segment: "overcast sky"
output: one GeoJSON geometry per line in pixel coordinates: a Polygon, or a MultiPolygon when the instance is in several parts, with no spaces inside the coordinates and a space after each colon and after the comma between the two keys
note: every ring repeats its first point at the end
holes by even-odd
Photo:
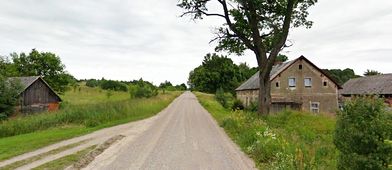
{"type": "MultiPolygon", "coordinates": [[[[0,0],[0,55],[8,55],[12,52],[28,52],[35,48],[40,51],[48,51],[53,52],[60,56],[68,71],[77,78],[103,78],[121,80],[130,80],[142,78],[151,81],[156,84],[168,80],[176,84],[185,83],[191,70],[201,64],[203,57],[206,53],[213,52],[214,44],[208,44],[213,37],[212,30],[220,23],[220,19],[207,19],[202,21],[194,22],[187,18],[180,18],[181,9],[175,6],[178,0],[32,0],[0,0]]],[[[353,68],[357,74],[362,74],[367,69],[373,69],[385,73],[392,73],[392,0],[321,0],[310,11],[309,19],[315,22],[311,29],[296,29],[291,31],[289,38],[294,45],[284,51],[291,60],[303,55],[308,58],[321,68],[353,68]]],[[[236,63],[246,62],[252,66],[256,66],[256,61],[251,52],[244,56],[230,56],[236,63]]]]}

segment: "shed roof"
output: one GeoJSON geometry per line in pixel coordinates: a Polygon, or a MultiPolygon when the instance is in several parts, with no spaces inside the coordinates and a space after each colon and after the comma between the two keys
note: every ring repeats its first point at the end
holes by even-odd
{"type": "Polygon", "coordinates": [[[18,82],[21,84],[22,88],[21,92],[20,93],[24,92],[27,88],[28,88],[35,82],[40,79],[41,79],[48,88],[60,99],[60,101],[62,100],[59,95],[55,92],[45,80],[43,80],[43,78],[39,76],[28,76],[26,77],[12,77],[8,79],[19,81],[18,82]]]}
{"type": "MultiPolygon", "coordinates": [[[[273,66],[273,67],[270,74],[270,82],[282,72],[288,68],[294,63],[299,60],[304,60],[307,62],[323,74],[336,84],[339,89],[343,88],[337,83],[335,79],[333,79],[330,75],[326,73],[311,62],[305,57],[304,56],[300,56],[299,58],[286,62],[273,66]]],[[[242,84],[236,89],[235,88],[236,91],[247,90],[252,90],[259,89],[259,72],[257,72],[250,78],[242,84]]]]}
{"type": "Polygon", "coordinates": [[[384,75],[379,75],[364,77],[352,79],[347,82],[343,85],[343,89],[339,92],[343,95],[349,95],[376,94],[392,94],[392,74],[382,74],[384,75]]]}

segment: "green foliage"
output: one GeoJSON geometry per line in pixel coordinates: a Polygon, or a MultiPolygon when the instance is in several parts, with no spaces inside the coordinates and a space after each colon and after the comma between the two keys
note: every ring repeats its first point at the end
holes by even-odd
{"type": "Polygon", "coordinates": [[[72,105],[70,104],[63,106],[63,109],[55,113],[51,112],[32,115],[11,119],[0,123],[0,138],[29,133],[56,127],[75,125],[92,128],[93,127],[98,127],[110,124],[115,124],[124,123],[133,120],[137,120],[154,115],[169,104],[173,99],[179,95],[179,93],[172,92],[164,95],[160,95],[147,99],[137,99],[131,100],[127,99],[120,101],[116,101],[98,102],[90,104],[72,105]]]}
{"type": "Polygon", "coordinates": [[[131,85],[130,86],[130,94],[131,98],[149,98],[158,95],[158,91],[157,87],[155,87],[152,83],[144,81],[141,78],[140,80],[136,82],[131,85]]]}
{"type": "Polygon", "coordinates": [[[86,81],[86,86],[91,87],[99,87],[100,85],[100,81],[95,79],[90,79],[86,81]]]}
{"type": "Polygon", "coordinates": [[[15,80],[11,79],[7,79],[3,77],[0,74],[0,121],[8,118],[14,111],[15,106],[17,103],[19,98],[19,94],[22,89],[20,83],[15,80]]]}
{"type": "Polygon", "coordinates": [[[317,115],[292,111],[286,111],[273,115],[260,117],[257,113],[245,111],[231,111],[222,107],[212,96],[200,93],[196,93],[201,104],[206,108],[225,130],[228,134],[241,148],[245,152],[254,160],[259,169],[336,169],[336,165],[337,151],[333,143],[333,135],[335,124],[335,118],[322,115],[317,115]]]}
{"type": "Polygon", "coordinates": [[[242,64],[239,66],[233,63],[233,61],[225,56],[220,56],[216,54],[207,54],[204,59],[201,65],[190,72],[189,79],[189,84],[191,89],[203,92],[215,93],[218,88],[222,88],[226,92],[233,92],[235,88],[239,86],[240,83],[246,80],[252,76],[257,70],[249,68],[246,64],[242,64]]]}
{"type": "Polygon", "coordinates": [[[159,86],[160,90],[161,88],[164,93],[165,93],[166,89],[168,91],[183,91],[187,90],[187,88],[185,84],[183,82],[182,84],[173,86],[173,84],[169,81],[166,80],[166,81],[160,84],[159,86]]]}
{"type": "Polygon", "coordinates": [[[232,110],[243,110],[245,108],[242,102],[243,101],[241,101],[238,99],[234,99],[233,106],[232,105],[232,110]]]}
{"type": "Polygon", "coordinates": [[[340,85],[342,85],[352,78],[357,78],[361,76],[357,75],[356,75],[353,69],[352,69],[347,68],[343,70],[339,69],[329,69],[331,70],[326,69],[322,70],[324,71],[337,81],[340,85]]]}
{"type": "Polygon", "coordinates": [[[76,79],[69,74],[65,72],[65,66],[61,62],[60,58],[53,53],[47,52],[39,52],[34,49],[28,54],[22,53],[19,54],[15,53],[11,54],[12,59],[12,63],[11,68],[15,70],[15,74],[10,76],[42,76],[47,83],[56,91],[61,93],[65,91],[69,83],[70,83],[76,79]]]}
{"type": "Polygon", "coordinates": [[[215,95],[215,99],[225,108],[231,108],[233,107],[234,99],[233,95],[230,93],[225,93],[223,89],[224,88],[220,88],[216,91],[215,95]]]}
{"type": "Polygon", "coordinates": [[[279,62],[285,62],[289,59],[288,58],[286,55],[280,54],[276,57],[276,61],[279,62]]]}
{"type": "Polygon", "coordinates": [[[105,90],[122,91],[126,92],[127,90],[128,92],[128,88],[127,85],[121,82],[112,80],[102,80],[100,84],[99,82],[101,88],[105,90]]]}
{"type": "Polygon", "coordinates": [[[392,145],[386,141],[391,140],[392,126],[392,120],[389,112],[387,114],[383,101],[374,97],[359,97],[345,103],[342,111],[338,113],[336,129],[334,138],[334,142],[340,153],[338,161],[338,169],[387,169],[392,160],[392,145]]]}
{"type": "Polygon", "coordinates": [[[382,75],[382,73],[375,70],[370,70],[368,69],[364,74],[364,76],[371,76],[378,75],[382,75]]]}

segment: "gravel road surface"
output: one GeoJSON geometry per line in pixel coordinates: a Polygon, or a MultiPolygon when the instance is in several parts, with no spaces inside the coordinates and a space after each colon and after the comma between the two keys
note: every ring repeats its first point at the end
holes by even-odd
{"type": "MultiPolygon", "coordinates": [[[[233,143],[207,111],[199,104],[195,96],[190,92],[185,92],[172,103],[171,105],[156,116],[143,128],[143,132],[132,135],[124,134],[125,138],[113,145],[99,156],[88,166],[84,169],[98,170],[96,169],[120,169],[185,169],[218,169],[227,170],[234,169],[238,170],[247,169],[255,169],[254,162],[249,158],[233,143]]],[[[138,128],[134,126],[129,128],[138,128]]]]}

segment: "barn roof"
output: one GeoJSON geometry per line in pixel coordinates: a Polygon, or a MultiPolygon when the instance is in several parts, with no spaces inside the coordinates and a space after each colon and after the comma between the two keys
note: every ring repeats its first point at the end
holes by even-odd
{"type": "Polygon", "coordinates": [[[21,84],[22,88],[21,92],[20,93],[24,92],[27,88],[28,88],[35,82],[40,79],[41,79],[48,88],[61,100],[60,96],[55,92],[45,80],[43,80],[43,78],[39,76],[29,76],[25,77],[12,77],[8,79],[13,80],[15,80],[19,82],[21,84]]]}
{"type": "Polygon", "coordinates": [[[382,74],[384,75],[379,75],[364,77],[352,79],[347,82],[343,85],[343,89],[339,92],[343,95],[352,95],[373,94],[392,94],[392,74],[382,74]]]}
{"type": "MultiPolygon", "coordinates": [[[[273,66],[273,67],[270,74],[270,82],[282,72],[288,68],[294,63],[299,60],[304,60],[307,62],[323,74],[327,77],[338,86],[339,89],[343,88],[336,82],[336,80],[331,77],[322,70],[315,65],[311,62],[305,57],[304,56],[300,56],[299,58],[273,66]]],[[[256,73],[250,78],[242,84],[236,89],[235,88],[236,91],[247,90],[252,90],[259,89],[259,71],[256,73]]]]}

